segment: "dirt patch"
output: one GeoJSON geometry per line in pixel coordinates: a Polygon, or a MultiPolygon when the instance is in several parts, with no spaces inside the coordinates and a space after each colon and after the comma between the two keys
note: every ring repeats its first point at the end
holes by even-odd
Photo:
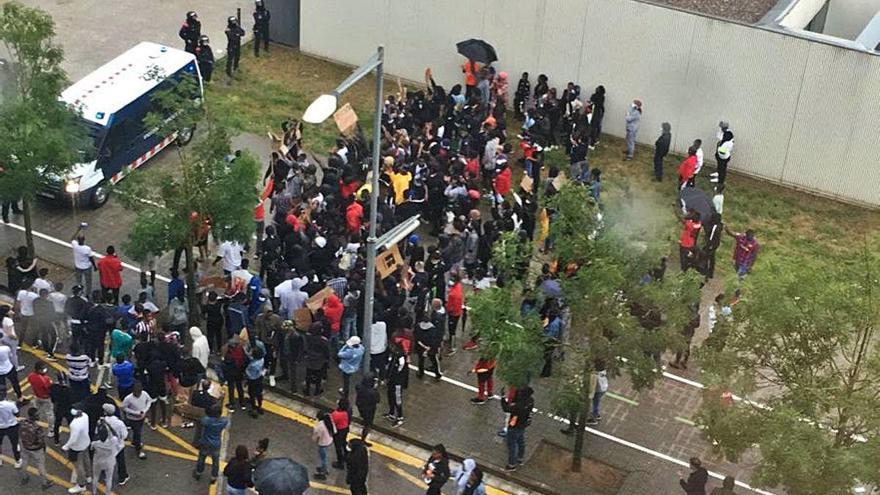
{"type": "Polygon", "coordinates": [[[617,495],[627,476],[628,472],[598,461],[589,457],[582,459],[582,470],[576,473],[570,471],[572,456],[571,451],[543,439],[529,460],[529,467],[543,473],[544,479],[552,479],[557,490],[560,494],[583,495],[617,495]]]}

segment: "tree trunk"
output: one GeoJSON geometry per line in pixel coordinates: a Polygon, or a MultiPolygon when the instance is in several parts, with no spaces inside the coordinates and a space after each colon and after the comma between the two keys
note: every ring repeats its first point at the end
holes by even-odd
{"type": "Polygon", "coordinates": [[[35,255],[35,250],[32,227],[31,216],[30,201],[26,198],[22,199],[26,244],[29,257],[33,259],[35,255]]]}
{"type": "Polygon", "coordinates": [[[189,312],[189,322],[191,326],[199,326],[201,323],[201,312],[197,293],[196,270],[194,269],[193,262],[192,244],[190,236],[188,236],[185,243],[184,252],[187,296],[189,312]]]}
{"type": "Polygon", "coordinates": [[[592,400],[590,394],[590,374],[592,370],[588,360],[584,370],[585,382],[583,388],[583,400],[581,410],[578,415],[575,433],[575,441],[572,458],[571,471],[576,472],[581,472],[585,433],[585,423],[592,413],[592,400]]]}

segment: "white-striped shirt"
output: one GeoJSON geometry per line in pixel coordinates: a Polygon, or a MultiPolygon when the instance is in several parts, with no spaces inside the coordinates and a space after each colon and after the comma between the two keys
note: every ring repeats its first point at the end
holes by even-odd
{"type": "Polygon", "coordinates": [[[84,354],[76,355],[67,354],[65,358],[68,364],[69,370],[69,379],[75,381],[85,381],[89,379],[89,368],[90,360],[88,356],[84,354]]]}

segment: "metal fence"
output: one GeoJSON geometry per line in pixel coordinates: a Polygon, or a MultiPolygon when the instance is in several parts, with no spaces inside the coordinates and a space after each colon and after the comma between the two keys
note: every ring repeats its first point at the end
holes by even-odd
{"type": "Polygon", "coordinates": [[[353,65],[367,58],[379,43],[386,46],[388,72],[416,81],[422,80],[425,67],[431,65],[438,83],[448,86],[462,80],[455,43],[466,38],[484,38],[495,46],[500,60],[495,66],[510,73],[511,96],[521,72],[529,71],[532,81],[543,72],[560,91],[569,80],[581,85],[587,96],[598,83],[607,88],[605,132],[623,136],[625,109],[634,97],[645,102],[638,142],[652,145],[663,121],[672,123],[675,152],[683,153],[696,137],[703,140],[708,160],[712,155],[718,121],[728,120],[737,138],[731,168],[773,182],[862,205],[880,206],[880,140],[877,135],[880,111],[880,57],[770,30],[693,14],[633,0],[361,0],[307,0],[302,3],[301,46],[302,51],[353,65]]]}

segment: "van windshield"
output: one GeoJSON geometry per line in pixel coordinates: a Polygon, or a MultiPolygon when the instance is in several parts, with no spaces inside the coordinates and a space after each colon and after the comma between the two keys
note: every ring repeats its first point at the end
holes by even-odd
{"type": "Polygon", "coordinates": [[[106,127],[80,117],[80,123],[86,128],[88,139],[87,141],[79,152],[81,156],[81,163],[88,163],[96,160],[98,151],[106,135],[106,127]]]}

